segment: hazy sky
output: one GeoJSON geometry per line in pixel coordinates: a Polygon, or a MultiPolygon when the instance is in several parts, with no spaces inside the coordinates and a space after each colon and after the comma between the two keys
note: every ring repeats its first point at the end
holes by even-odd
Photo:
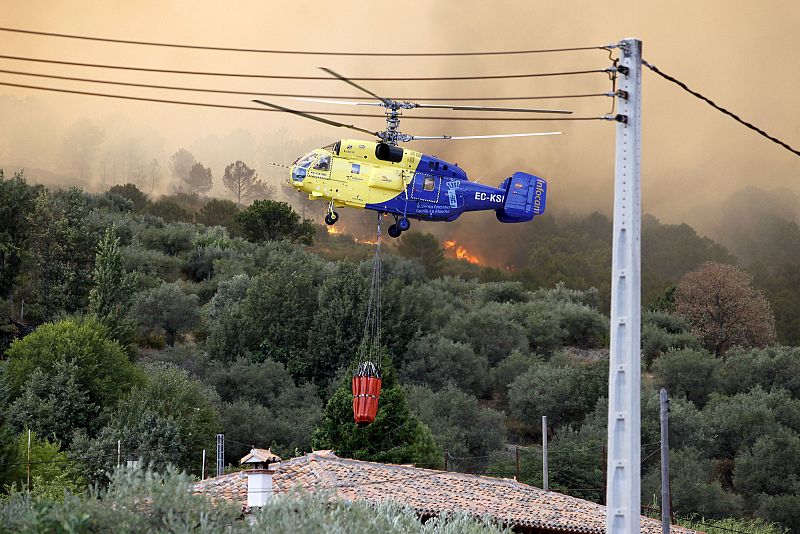
{"type": "MultiPolygon", "coordinates": [[[[632,3],[628,12],[618,3],[590,1],[525,1],[285,2],[81,1],[57,2],[5,0],[0,26],[131,39],[242,47],[342,51],[397,51],[420,52],[544,48],[600,45],[635,36],[643,40],[645,59],[794,146],[800,146],[800,60],[800,3],[783,1],[652,1],[632,3]]],[[[63,138],[73,123],[84,118],[101,125],[108,139],[116,127],[153,143],[137,149],[167,166],[169,154],[181,147],[193,148],[198,158],[223,162],[259,154],[269,132],[281,131],[291,140],[349,137],[346,131],[281,114],[171,106],[0,87],[4,104],[0,109],[0,164],[39,167],[56,172],[66,150],[63,138]],[[252,147],[236,152],[249,134],[252,147]]],[[[643,208],[667,222],[685,221],[702,226],[702,218],[713,211],[717,200],[747,185],[800,191],[800,159],[748,130],[649,72],[644,73],[643,208]]],[[[603,51],[537,55],[466,58],[390,58],[289,56],[185,50],[85,42],[0,32],[0,50],[6,55],[189,70],[319,76],[318,66],[327,66],[349,76],[418,76],[522,73],[603,68],[609,64],[603,51]]],[[[613,123],[434,122],[408,120],[400,128],[416,134],[469,134],[561,130],[567,135],[549,138],[415,143],[414,148],[458,162],[471,177],[495,184],[515,170],[534,171],[550,180],[549,208],[575,212],[610,211],[614,133],[613,123]]],[[[0,60],[0,69],[158,84],[273,92],[322,93],[353,97],[355,91],[338,81],[282,81],[127,72],[0,60]]],[[[560,78],[537,78],[472,82],[363,82],[374,91],[392,96],[445,97],[554,94],[608,91],[608,82],[601,74],[560,78]]],[[[247,96],[197,94],[39,79],[0,73],[0,81],[180,100],[248,105],[247,96]]],[[[531,101],[520,105],[566,107],[581,115],[603,115],[609,110],[610,100],[602,99],[531,101]]],[[[347,111],[351,108],[274,99],[277,103],[316,110],[347,111]]],[[[360,120],[365,127],[379,129],[382,120],[360,120]]]]}

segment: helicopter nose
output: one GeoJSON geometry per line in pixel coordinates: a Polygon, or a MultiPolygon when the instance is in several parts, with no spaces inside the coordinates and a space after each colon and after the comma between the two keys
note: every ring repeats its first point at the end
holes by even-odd
{"type": "Polygon", "coordinates": [[[291,176],[290,180],[293,186],[296,184],[300,185],[306,176],[307,170],[301,167],[293,167],[291,172],[291,176]]]}

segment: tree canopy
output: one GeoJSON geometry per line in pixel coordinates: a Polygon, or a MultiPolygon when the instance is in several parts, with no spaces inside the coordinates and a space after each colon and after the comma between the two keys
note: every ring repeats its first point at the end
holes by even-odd
{"type": "Polygon", "coordinates": [[[312,438],[312,446],[318,449],[331,449],[341,456],[357,459],[401,464],[412,463],[421,467],[437,467],[441,465],[443,451],[437,447],[430,429],[410,412],[402,387],[397,383],[392,370],[385,369],[377,414],[374,422],[366,426],[358,426],[353,421],[352,394],[349,376],[345,378],[325,406],[322,419],[312,438]]]}
{"type": "Polygon", "coordinates": [[[287,240],[304,244],[312,244],[315,232],[313,222],[308,219],[301,221],[299,216],[287,203],[269,200],[256,200],[249,207],[235,215],[235,220],[245,238],[255,242],[287,240]]]}
{"type": "Polygon", "coordinates": [[[775,321],[771,308],[762,291],[751,287],[752,277],[737,267],[718,263],[706,262],[699,269],[689,272],[679,281],[675,296],[675,310],[689,321],[693,333],[702,340],[706,348],[719,357],[734,345],[763,347],[775,341],[775,321]]]}

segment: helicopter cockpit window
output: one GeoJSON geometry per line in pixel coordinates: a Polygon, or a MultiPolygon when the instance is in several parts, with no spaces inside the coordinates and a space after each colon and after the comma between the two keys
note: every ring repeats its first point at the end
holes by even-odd
{"type": "Polygon", "coordinates": [[[426,191],[433,191],[435,187],[435,179],[432,177],[426,177],[428,176],[424,177],[423,186],[423,190],[426,191]]]}
{"type": "Polygon", "coordinates": [[[317,170],[327,171],[330,170],[330,156],[322,155],[317,161],[313,168],[317,170]]]}
{"type": "Polygon", "coordinates": [[[312,153],[302,157],[295,162],[295,165],[302,168],[308,168],[313,161],[315,159],[316,155],[312,153]]]}

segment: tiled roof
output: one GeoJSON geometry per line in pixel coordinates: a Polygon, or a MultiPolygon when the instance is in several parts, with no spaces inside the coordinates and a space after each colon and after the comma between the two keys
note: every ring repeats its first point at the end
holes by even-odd
{"type": "Polygon", "coordinates": [[[204,494],[210,496],[212,501],[223,500],[245,504],[247,501],[247,475],[248,471],[240,471],[212,478],[206,479],[194,485],[194,494],[204,494]]]}
{"type": "MultiPolygon", "coordinates": [[[[273,478],[273,490],[276,494],[288,492],[291,488],[299,486],[309,491],[331,488],[343,499],[375,502],[390,500],[406,504],[422,515],[434,515],[447,511],[461,510],[478,515],[489,514],[509,525],[542,529],[556,532],[598,534],[605,533],[605,506],[552,491],[546,491],[511,480],[340,458],[329,451],[320,451],[284,462],[276,466],[273,478]]],[[[227,498],[246,503],[247,484],[245,472],[218,478],[239,477],[212,483],[213,479],[207,480],[195,486],[195,492],[206,492],[214,498],[227,498]],[[240,489],[231,489],[238,484],[240,489]],[[206,489],[198,489],[202,484],[206,489]]],[[[642,516],[641,529],[642,534],[661,534],[660,522],[642,516]]],[[[677,534],[688,534],[696,531],[673,526],[671,531],[677,534]]]]}

